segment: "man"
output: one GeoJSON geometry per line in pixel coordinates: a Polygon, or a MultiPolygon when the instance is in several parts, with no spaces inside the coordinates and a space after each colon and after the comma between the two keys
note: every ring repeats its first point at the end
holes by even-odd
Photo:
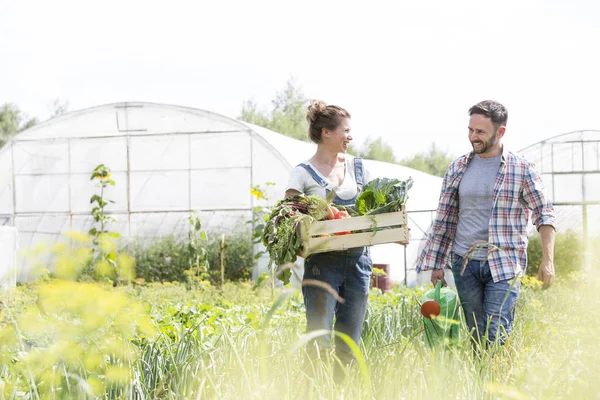
{"type": "Polygon", "coordinates": [[[516,278],[526,269],[527,257],[527,223],[530,216],[540,234],[543,247],[543,259],[538,271],[538,277],[543,283],[544,290],[551,286],[554,276],[553,254],[554,249],[555,217],[553,207],[544,193],[544,186],[532,163],[506,149],[501,142],[506,130],[507,110],[501,103],[487,100],[470,107],[468,134],[473,150],[452,162],[445,175],[435,222],[417,263],[417,272],[432,270],[431,280],[434,285],[439,279],[445,284],[443,268],[449,261],[467,324],[476,342],[482,344],[484,336],[493,344],[499,335],[500,344],[504,344],[507,335],[511,332],[515,302],[518,296],[520,281],[516,278]]]}

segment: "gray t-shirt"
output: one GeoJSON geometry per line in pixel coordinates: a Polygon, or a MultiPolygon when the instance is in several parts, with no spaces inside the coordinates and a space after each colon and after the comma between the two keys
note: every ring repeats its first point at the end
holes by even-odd
{"type": "MultiPolygon", "coordinates": [[[[465,255],[476,241],[489,242],[489,222],[491,217],[493,205],[493,192],[502,157],[482,158],[476,154],[467,167],[459,187],[459,215],[456,235],[452,251],[461,256],[465,255]]],[[[487,256],[487,247],[483,247],[472,254],[472,260],[485,260],[487,256]]]]}

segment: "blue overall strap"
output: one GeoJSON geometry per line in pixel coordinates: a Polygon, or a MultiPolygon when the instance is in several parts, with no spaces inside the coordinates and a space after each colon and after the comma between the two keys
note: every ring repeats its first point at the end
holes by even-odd
{"type": "Polygon", "coordinates": [[[356,157],[354,158],[355,166],[355,176],[358,189],[359,194],[362,190],[364,183],[364,177],[363,162],[362,158],[356,157]]]}
{"type": "Polygon", "coordinates": [[[316,182],[321,186],[325,188],[329,187],[328,183],[323,180],[312,167],[306,164],[302,163],[297,166],[300,166],[306,169],[316,182]]]}

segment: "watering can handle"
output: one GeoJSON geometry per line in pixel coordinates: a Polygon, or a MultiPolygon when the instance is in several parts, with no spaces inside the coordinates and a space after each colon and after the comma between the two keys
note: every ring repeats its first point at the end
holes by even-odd
{"type": "Polygon", "coordinates": [[[439,304],[440,304],[441,298],[440,291],[441,293],[442,282],[443,281],[439,280],[436,282],[435,291],[435,301],[439,304]]]}

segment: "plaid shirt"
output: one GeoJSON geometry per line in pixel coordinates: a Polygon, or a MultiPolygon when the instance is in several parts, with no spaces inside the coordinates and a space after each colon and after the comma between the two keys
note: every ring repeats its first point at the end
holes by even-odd
{"type": "MultiPolygon", "coordinates": [[[[549,225],[555,227],[555,218],[553,206],[544,193],[544,186],[533,164],[522,157],[503,148],[500,167],[494,187],[492,213],[489,224],[489,243],[498,248],[489,250],[487,258],[494,282],[510,279],[518,275],[525,269],[527,262],[527,223],[531,214],[533,223],[539,231],[540,225],[549,225]]],[[[433,269],[441,269],[448,263],[458,223],[459,205],[459,185],[466,169],[475,154],[471,152],[453,161],[446,172],[443,183],[436,218],[417,262],[417,272],[433,269]]]]}

